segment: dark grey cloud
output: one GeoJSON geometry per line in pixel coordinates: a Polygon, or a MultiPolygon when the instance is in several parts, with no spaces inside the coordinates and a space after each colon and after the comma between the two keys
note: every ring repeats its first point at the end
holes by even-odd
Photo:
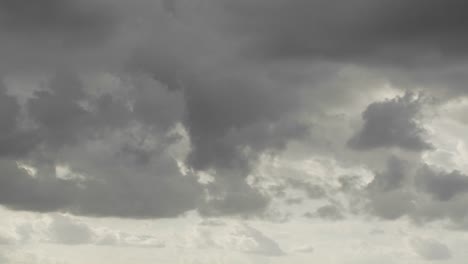
{"type": "Polygon", "coordinates": [[[32,211],[45,212],[58,210],[68,205],[76,194],[77,188],[73,183],[64,180],[56,179],[36,179],[27,174],[25,170],[19,169],[15,162],[10,160],[1,160],[1,172],[0,176],[1,186],[0,203],[10,208],[21,210],[28,210],[32,211]]]}
{"type": "Polygon", "coordinates": [[[5,85],[4,86],[3,81],[0,85],[0,100],[1,100],[0,104],[2,108],[0,112],[1,113],[0,120],[2,124],[0,132],[2,135],[12,133],[16,126],[18,116],[20,108],[19,104],[14,97],[8,95],[5,85]]]}
{"type": "Polygon", "coordinates": [[[396,190],[401,188],[405,186],[408,180],[411,175],[409,175],[409,165],[405,161],[398,158],[392,155],[387,162],[387,167],[385,171],[380,173],[376,173],[374,179],[369,183],[368,187],[371,191],[382,192],[386,192],[396,190]]]}
{"type": "Polygon", "coordinates": [[[414,211],[414,202],[415,196],[408,187],[408,184],[412,176],[410,169],[410,165],[397,157],[392,156],[388,159],[386,169],[382,172],[376,172],[374,178],[367,186],[367,195],[370,201],[369,204],[369,210],[374,214],[384,219],[396,219],[414,211]]]}
{"type": "Polygon", "coordinates": [[[122,2],[105,0],[89,1],[66,0],[62,1],[54,0],[35,1],[25,0],[14,1],[10,0],[1,0],[0,5],[0,55],[3,59],[0,68],[1,72],[11,72],[15,73],[34,72],[42,73],[59,69],[63,67],[79,68],[86,70],[106,67],[108,69],[112,66],[121,65],[122,56],[127,56],[129,52],[119,45],[123,42],[116,40],[126,38],[121,31],[126,19],[122,11],[122,2]]]}
{"type": "Polygon", "coordinates": [[[20,105],[15,97],[9,95],[4,84],[0,80],[0,153],[0,157],[4,156],[17,157],[26,153],[34,146],[37,140],[33,135],[21,129],[19,125],[20,117],[20,105]]]}
{"type": "Polygon", "coordinates": [[[374,178],[365,188],[366,192],[362,193],[355,193],[355,195],[364,195],[364,200],[355,200],[364,203],[363,207],[366,212],[383,219],[391,220],[406,216],[410,219],[419,224],[423,224],[434,221],[443,219],[450,220],[450,223],[457,228],[466,228],[465,219],[468,214],[468,211],[465,205],[468,200],[467,176],[458,171],[444,171],[436,167],[423,163],[419,161],[403,160],[399,157],[391,157],[387,162],[387,169],[381,172],[376,172],[374,178]]]}
{"type": "MultiPolygon", "coordinates": [[[[196,208],[201,201],[202,189],[193,175],[185,177],[181,174],[176,162],[170,155],[168,149],[180,141],[182,137],[176,133],[169,133],[179,116],[171,111],[155,114],[153,119],[147,119],[148,114],[159,109],[140,107],[148,103],[137,98],[145,96],[161,102],[176,102],[171,94],[157,93],[140,95],[122,100],[106,92],[101,95],[92,96],[86,92],[79,77],[68,73],[59,73],[48,82],[43,89],[34,92],[32,98],[26,101],[25,108],[28,120],[34,124],[26,128],[25,143],[30,138],[37,140],[23,154],[14,156],[18,151],[13,149],[2,148],[5,153],[1,170],[2,192],[0,196],[0,203],[11,209],[45,212],[58,211],[94,216],[113,216],[135,218],[164,217],[176,216],[188,210],[196,208]],[[37,173],[34,177],[18,167],[12,158],[18,158],[36,167],[37,173]],[[70,178],[60,178],[54,170],[57,165],[67,165],[75,175],[65,176],[70,178]],[[126,106],[133,101],[133,108],[126,106]]],[[[2,89],[1,98],[4,102],[5,111],[1,121],[7,125],[2,134],[22,135],[17,126],[20,107],[15,98],[6,94],[6,90],[2,89]]],[[[162,87],[153,86],[154,91],[166,89],[162,87]]]]}
{"type": "MultiPolygon", "coordinates": [[[[306,125],[286,116],[291,103],[285,101],[282,109],[276,109],[284,98],[278,97],[265,86],[254,87],[250,82],[239,82],[239,86],[223,87],[223,79],[207,86],[195,85],[183,91],[179,89],[168,90],[160,83],[142,76],[133,78],[129,96],[123,100],[107,93],[93,97],[87,93],[78,75],[65,72],[57,74],[26,101],[27,116],[34,125],[30,133],[39,140],[31,149],[28,157],[40,171],[38,179],[27,178],[28,183],[20,193],[35,192],[42,180],[52,198],[39,195],[34,200],[11,203],[6,198],[4,204],[13,209],[40,211],[61,211],[94,216],[151,217],[174,216],[186,210],[200,208],[200,212],[209,215],[260,213],[268,204],[268,198],[246,183],[246,178],[250,170],[250,165],[263,151],[276,151],[284,148],[289,140],[300,138],[308,132],[306,125]],[[166,150],[182,138],[176,134],[167,134],[178,122],[185,123],[192,146],[187,165],[197,170],[216,169],[214,188],[208,187],[217,198],[204,204],[201,199],[201,187],[193,178],[183,178],[166,150]],[[54,164],[62,162],[68,164],[72,170],[90,178],[83,182],[75,180],[65,180],[54,178],[54,164]],[[100,154],[79,147],[95,142],[99,144],[113,144],[105,142],[114,135],[124,141],[108,147],[113,152],[103,152],[109,159],[89,158],[100,154]],[[133,128],[142,133],[129,137],[119,134],[133,128]],[[68,186],[64,194],[54,190],[63,184],[68,186]],[[49,199],[57,201],[58,205],[46,204],[49,199]],[[239,103],[243,103],[242,109],[235,106],[239,103]],[[201,101],[192,104],[194,98],[201,101]]],[[[5,185],[15,190],[16,183],[5,185]]]]}
{"type": "Polygon", "coordinates": [[[416,179],[416,183],[417,187],[426,192],[432,195],[437,199],[443,201],[447,201],[451,199],[460,194],[464,194],[468,193],[468,176],[458,171],[446,172],[436,170],[427,166],[423,166],[418,172],[416,179]]]}
{"type": "MultiPolygon", "coordinates": [[[[350,131],[342,129],[352,116],[355,107],[367,99],[360,96],[387,82],[405,87],[428,84],[438,76],[444,76],[434,83],[449,87],[458,82],[456,90],[463,93],[465,67],[461,66],[452,79],[451,63],[463,61],[466,51],[464,3],[451,1],[394,1],[386,0],[314,1],[298,0],[208,1],[194,9],[185,1],[101,1],[49,0],[41,2],[0,0],[0,65],[0,69],[28,74],[30,69],[49,75],[58,68],[69,69],[71,73],[60,73],[37,87],[30,98],[16,98],[0,87],[0,157],[6,165],[0,172],[3,191],[0,202],[11,209],[47,212],[60,211],[93,216],[110,216],[139,218],[176,216],[188,210],[197,209],[204,215],[230,215],[263,213],[271,199],[246,181],[262,155],[275,156],[296,140],[316,140],[306,155],[330,153],[364,163],[375,169],[369,160],[384,160],[390,151],[406,150],[405,154],[416,155],[433,149],[419,120],[426,105],[425,97],[410,93],[370,104],[362,114],[363,125],[346,144],[350,131]],[[92,71],[109,72],[120,79],[116,89],[100,93],[82,83],[82,75],[92,71]],[[54,165],[63,165],[70,169],[70,180],[57,177],[54,165]],[[38,172],[34,178],[15,165],[18,160],[36,168],[38,172]],[[207,171],[215,180],[202,186],[194,174],[207,171]],[[188,172],[183,176],[177,164],[183,162],[188,172]],[[392,70],[377,67],[367,75],[371,66],[393,66],[392,70]],[[311,119],[318,124],[311,128],[311,119]],[[417,66],[428,66],[428,71],[417,66]]],[[[384,219],[394,219],[407,215],[415,219],[462,219],[465,211],[458,210],[465,201],[465,182],[462,173],[437,173],[431,170],[423,176],[414,176],[407,167],[413,167],[397,158],[390,158],[384,171],[379,171],[362,195],[368,203],[365,209],[384,219]],[[448,205],[442,210],[435,205],[448,205]]],[[[318,199],[330,196],[326,189],[308,182],[291,180],[284,185],[304,192],[309,198],[318,199]]],[[[343,195],[355,195],[361,190],[352,182],[341,181],[343,195]]],[[[337,218],[340,212],[325,206],[316,212],[318,217],[337,218]]]]}
{"type": "Polygon", "coordinates": [[[73,140],[71,137],[79,135],[83,128],[85,128],[90,117],[91,113],[84,109],[79,103],[85,96],[82,85],[76,76],[67,73],[65,74],[58,74],[50,81],[48,90],[35,91],[33,98],[28,101],[27,108],[30,118],[37,122],[39,126],[39,134],[52,144],[63,144],[73,140]]]}
{"type": "Polygon", "coordinates": [[[228,16],[232,18],[227,22],[228,28],[237,33],[251,38],[248,42],[250,55],[278,59],[318,59],[357,62],[375,62],[379,64],[419,64],[450,59],[457,60],[466,54],[466,13],[468,6],[464,3],[457,1],[417,1],[367,0],[337,1],[277,0],[233,1],[224,1],[228,16]]]}
{"type": "MultiPolygon", "coordinates": [[[[289,142],[307,137],[309,130],[309,125],[294,116],[300,98],[298,92],[291,92],[263,77],[265,73],[253,68],[240,69],[237,65],[219,69],[208,68],[203,75],[192,69],[188,71],[187,61],[177,68],[181,70],[168,75],[166,71],[157,64],[136,64],[137,69],[149,73],[156,79],[164,83],[173,91],[183,90],[184,106],[183,124],[187,130],[191,145],[191,149],[186,160],[188,166],[197,171],[214,170],[215,174],[217,189],[223,189],[229,214],[233,213],[235,208],[245,208],[247,212],[251,212],[255,208],[261,211],[262,207],[268,204],[260,193],[255,194],[253,189],[246,185],[245,179],[249,175],[252,165],[256,163],[260,155],[264,153],[274,154],[284,149],[289,142]],[[253,201],[249,203],[245,197],[250,197],[253,201]],[[241,203],[247,205],[237,207],[241,203]],[[236,193],[243,193],[239,197],[236,193]]],[[[171,60],[178,65],[178,60],[171,60]]],[[[169,62],[169,67],[174,66],[169,62]]]]}
{"type": "Polygon", "coordinates": [[[0,0],[1,28],[5,33],[20,34],[55,34],[61,36],[73,37],[75,41],[86,41],[89,35],[94,37],[92,38],[97,38],[99,34],[107,33],[114,22],[110,12],[99,5],[91,5],[89,1],[80,2],[71,0],[60,1],[58,0],[47,0],[38,2],[26,0],[0,0]]]}
{"type": "Polygon", "coordinates": [[[466,86],[468,68],[465,63],[467,52],[466,15],[468,5],[459,1],[419,0],[415,1],[371,0],[333,1],[320,0],[316,1],[298,0],[269,0],[240,1],[224,0],[223,4],[226,20],[219,26],[242,39],[242,53],[246,59],[264,63],[304,62],[308,64],[318,64],[322,62],[331,62],[343,65],[359,65],[366,72],[379,72],[392,84],[409,89],[416,87],[422,87],[442,97],[466,96],[468,90],[466,86]]]}
{"type": "Polygon", "coordinates": [[[220,169],[243,168],[248,169],[250,159],[260,152],[271,149],[283,149],[288,140],[302,138],[307,132],[307,127],[293,119],[287,120],[289,111],[293,109],[295,99],[290,92],[282,91],[281,87],[267,87],[262,83],[257,83],[253,80],[248,81],[241,78],[251,78],[251,76],[238,76],[238,78],[229,76],[218,79],[209,80],[199,84],[190,82],[185,94],[187,102],[185,123],[190,135],[193,148],[188,161],[195,169],[222,168],[220,169]],[[253,156],[249,157],[242,154],[246,148],[250,149],[253,156]]]}
{"type": "Polygon", "coordinates": [[[417,123],[417,119],[422,107],[423,99],[419,96],[411,93],[407,93],[403,96],[399,96],[393,99],[387,99],[386,101],[371,103],[362,114],[362,118],[364,123],[360,131],[350,139],[348,143],[351,148],[358,150],[368,150],[378,148],[398,147],[405,150],[414,151],[422,151],[431,149],[433,147],[424,138],[426,131],[417,123]]]}
{"type": "Polygon", "coordinates": [[[90,216],[109,216],[133,218],[174,217],[188,210],[196,208],[201,201],[201,189],[194,179],[184,178],[179,174],[174,163],[171,169],[169,164],[162,162],[154,166],[159,169],[159,175],[153,175],[149,172],[143,173],[139,171],[120,168],[120,172],[114,169],[114,174],[105,174],[110,169],[94,170],[92,176],[96,179],[85,181],[75,179],[69,180],[57,178],[50,175],[39,175],[35,177],[28,175],[25,170],[18,168],[15,162],[3,160],[1,168],[2,172],[0,178],[2,189],[0,197],[0,203],[11,209],[41,212],[52,212],[57,211],[90,216]]]}

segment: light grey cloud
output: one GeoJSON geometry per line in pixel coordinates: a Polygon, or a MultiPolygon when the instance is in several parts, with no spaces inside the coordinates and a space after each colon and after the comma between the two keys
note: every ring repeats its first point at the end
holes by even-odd
{"type": "Polygon", "coordinates": [[[138,247],[159,248],[164,247],[164,242],[160,239],[154,236],[129,233],[107,228],[98,227],[92,226],[78,218],[62,214],[50,214],[49,216],[36,219],[32,221],[17,224],[16,231],[22,242],[45,243],[72,246],[88,245],[103,246],[134,247],[138,247]]]}
{"type": "Polygon", "coordinates": [[[312,217],[316,217],[328,220],[336,221],[339,220],[343,220],[345,217],[342,211],[337,206],[333,205],[326,205],[317,209],[314,213],[306,215],[312,217]]]}
{"type": "Polygon", "coordinates": [[[369,210],[372,214],[377,216],[383,219],[390,220],[395,220],[406,215],[410,215],[414,212],[415,206],[414,202],[416,197],[411,192],[402,190],[395,190],[395,191],[384,193],[375,193],[371,195],[369,206],[369,210]]]}
{"type": "Polygon", "coordinates": [[[50,235],[50,240],[55,243],[71,245],[85,244],[90,243],[94,239],[94,235],[93,231],[90,227],[83,223],[75,221],[68,217],[59,215],[55,215],[52,220],[47,230],[50,235]]]}
{"type": "Polygon", "coordinates": [[[438,241],[431,239],[415,238],[410,241],[410,244],[413,249],[419,256],[425,260],[432,261],[440,261],[450,259],[452,258],[452,254],[449,248],[444,244],[438,241]]]}

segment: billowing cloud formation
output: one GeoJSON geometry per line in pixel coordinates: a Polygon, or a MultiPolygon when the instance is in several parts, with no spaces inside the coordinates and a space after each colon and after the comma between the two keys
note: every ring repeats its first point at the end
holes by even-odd
{"type": "Polygon", "coordinates": [[[362,150],[386,147],[397,147],[412,151],[420,151],[430,149],[432,146],[423,139],[425,130],[417,124],[417,116],[420,112],[422,99],[408,92],[404,96],[382,102],[378,102],[370,104],[362,115],[364,122],[363,129],[349,141],[349,145],[353,148],[362,150]]]}
{"type": "Polygon", "coordinates": [[[449,173],[445,172],[439,172],[431,169],[426,166],[420,170],[419,174],[416,179],[421,189],[433,195],[437,199],[442,201],[446,201],[450,200],[459,194],[462,194],[468,192],[468,176],[463,174],[458,171],[454,171],[449,173]]]}
{"type": "MultiPolygon", "coordinates": [[[[136,98],[136,111],[130,111],[123,102],[108,94],[104,94],[97,97],[87,97],[80,81],[76,76],[65,74],[58,76],[51,81],[49,90],[36,91],[26,104],[28,116],[33,124],[27,131],[29,136],[36,141],[21,152],[21,158],[26,159],[35,167],[36,173],[31,175],[10,158],[2,160],[2,188],[1,203],[13,209],[40,211],[66,211],[80,214],[131,217],[154,217],[175,216],[189,209],[194,209],[199,200],[201,188],[194,177],[182,176],[175,159],[170,157],[168,148],[178,142],[180,137],[175,133],[170,133],[175,121],[160,113],[158,119],[145,120],[146,111],[139,110],[145,103],[136,98]],[[55,169],[63,162],[67,172],[59,176],[55,169]],[[143,119],[142,127],[133,120],[143,119]]],[[[19,105],[14,99],[3,92],[4,106],[14,113],[3,118],[13,128],[4,132],[15,135],[19,105]]],[[[155,99],[164,94],[157,94],[157,87],[153,95],[155,99]]],[[[173,100],[171,94],[161,100],[173,100]]],[[[4,155],[11,156],[18,153],[13,151],[4,155]]],[[[177,113],[169,112],[166,116],[171,117],[177,113]]]]}
{"type": "Polygon", "coordinates": [[[408,216],[417,222],[422,223],[429,221],[445,219],[451,219],[456,226],[463,228],[468,211],[462,206],[467,202],[468,192],[466,188],[466,180],[468,176],[457,171],[444,171],[426,164],[414,163],[408,162],[391,156],[387,164],[387,168],[384,172],[376,173],[375,177],[367,186],[367,198],[368,202],[367,207],[369,212],[383,219],[397,219],[404,216],[408,216]]]}
{"type": "Polygon", "coordinates": [[[456,2],[371,0],[331,1],[280,0],[224,1],[201,0],[159,1],[61,1],[49,0],[38,3],[0,0],[0,56],[0,70],[5,73],[5,85],[0,86],[0,203],[11,209],[45,212],[57,211],[90,216],[110,216],[134,218],[174,217],[195,209],[204,216],[268,214],[272,201],[288,191],[297,194],[291,204],[299,206],[297,200],[326,200],[330,204],[309,210],[313,216],[328,220],[340,220],[351,210],[355,213],[370,213],[385,219],[396,219],[406,215],[418,221],[449,218],[461,224],[467,213],[462,207],[467,198],[465,171],[455,168],[439,172],[436,165],[426,163],[421,156],[445,148],[435,139],[426,110],[434,112],[465,95],[464,83],[466,43],[464,5],[456,2]],[[274,168],[284,151],[289,159],[325,156],[322,166],[299,166],[298,171],[277,171],[279,180],[262,171],[259,163],[268,156],[274,168]],[[350,176],[336,166],[364,168],[356,172],[357,183],[328,178],[317,180],[319,175],[350,176]],[[283,189],[275,193],[267,184],[270,179],[283,189]],[[374,179],[366,182],[363,170],[374,172],[374,179]],[[304,179],[293,179],[288,173],[304,174],[304,179]]]}

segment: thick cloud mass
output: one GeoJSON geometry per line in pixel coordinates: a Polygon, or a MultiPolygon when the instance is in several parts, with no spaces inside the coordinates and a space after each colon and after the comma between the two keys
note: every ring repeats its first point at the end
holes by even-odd
{"type": "Polygon", "coordinates": [[[419,0],[415,1],[373,0],[332,1],[324,0],[313,1],[301,0],[280,0],[230,1],[225,2],[233,19],[228,25],[233,31],[247,35],[251,38],[252,54],[268,58],[325,59],[354,61],[365,61],[380,64],[416,64],[453,58],[459,55],[464,56],[466,52],[466,13],[468,5],[459,1],[419,0]]]}
{"type": "Polygon", "coordinates": [[[111,23],[111,17],[92,6],[81,5],[77,2],[67,0],[63,1],[53,0],[47,0],[39,2],[26,0],[20,0],[16,1],[10,0],[2,0],[0,3],[0,11],[2,15],[2,28],[7,32],[15,33],[19,32],[30,33],[38,33],[37,30],[43,33],[72,34],[95,34],[103,31],[104,27],[111,23]]]}
{"type": "Polygon", "coordinates": [[[420,222],[448,219],[461,226],[467,215],[468,188],[465,145],[466,121],[455,117],[453,107],[466,101],[467,47],[466,29],[468,5],[460,1],[348,0],[223,0],[135,1],[113,0],[86,1],[66,0],[26,1],[0,0],[0,69],[4,83],[0,87],[0,203],[11,209],[44,212],[58,211],[87,216],[141,218],[174,217],[194,209],[204,216],[241,215],[272,216],[279,201],[297,209],[312,200],[318,207],[299,213],[324,220],[343,220],[350,215],[369,214],[385,219],[397,219],[405,216],[420,222]],[[295,164],[293,170],[278,170],[283,163],[295,164]]]}
{"type": "Polygon", "coordinates": [[[384,147],[398,147],[412,151],[420,151],[430,149],[432,146],[423,139],[425,130],[415,122],[421,108],[421,99],[416,98],[411,94],[405,94],[405,96],[382,102],[378,102],[370,104],[362,115],[364,122],[363,129],[349,141],[349,145],[353,148],[363,150],[384,147]]]}
{"type": "Polygon", "coordinates": [[[463,174],[458,171],[454,171],[449,173],[445,172],[438,172],[429,168],[425,165],[420,171],[416,179],[419,186],[423,190],[433,195],[437,199],[442,201],[446,201],[450,200],[456,196],[460,194],[466,193],[468,190],[468,176],[463,174]]]}
{"type": "MultiPolygon", "coordinates": [[[[46,89],[35,91],[25,105],[27,116],[32,124],[25,132],[19,131],[18,124],[20,104],[3,89],[2,94],[6,115],[2,119],[8,129],[4,129],[3,137],[26,134],[25,140],[36,139],[27,149],[22,150],[3,148],[5,153],[0,176],[2,189],[0,202],[10,208],[43,212],[56,211],[65,211],[78,214],[99,216],[144,217],[162,217],[175,216],[195,207],[200,202],[201,188],[193,176],[182,177],[175,160],[169,156],[168,148],[179,141],[179,136],[168,133],[174,123],[171,118],[175,113],[159,114],[159,119],[145,120],[146,111],[139,110],[146,102],[136,99],[136,111],[129,110],[122,101],[107,93],[96,97],[89,96],[84,90],[81,80],[73,74],[61,73],[51,79],[46,89]],[[12,157],[19,157],[33,164],[36,172],[33,176],[26,170],[19,167],[12,157]],[[67,166],[65,172],[60,175],[57,171],[57,166],[67,166]]],[[[156,100],[165,93],[158,94],[158,88],[154,88],[156,94],[148,94],[156,100]]],[[[167,94],[165,99],[175,101],[167,94]]],[[[23,147],[19,144],[11,147],[23,147]]]]}

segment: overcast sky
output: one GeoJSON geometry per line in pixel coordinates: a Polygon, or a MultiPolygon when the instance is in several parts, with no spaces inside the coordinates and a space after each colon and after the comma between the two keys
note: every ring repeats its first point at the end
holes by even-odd
{"type": "Polygon", "coordinates": [[[258,264],[315,263],[332,264],[467,263],[468,251],[468,2],[454,0],[39,0],[0,0],[0,264],[145,264],[164,263],[189,264],[258,264]]]}

